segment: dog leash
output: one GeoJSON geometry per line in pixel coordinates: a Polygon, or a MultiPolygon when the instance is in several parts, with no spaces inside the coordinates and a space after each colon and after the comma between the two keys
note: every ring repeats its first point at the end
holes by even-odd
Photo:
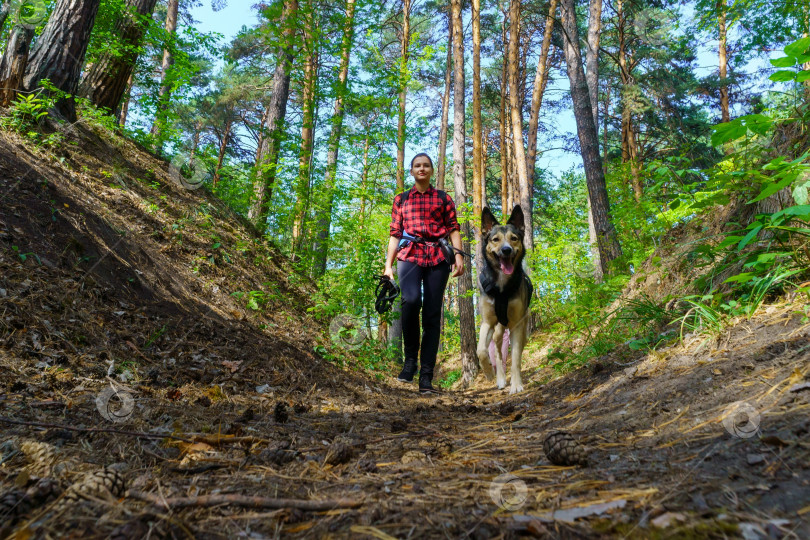
{"type": "Polygon", "coordinates": [[[379,314],[383,314],[390,310],[395,300],[400,295],[400,289],[394,281],[384,275],[376,276],[379,281],[375,291],[377,298],[375,302],[375,309],[379,314]]]}

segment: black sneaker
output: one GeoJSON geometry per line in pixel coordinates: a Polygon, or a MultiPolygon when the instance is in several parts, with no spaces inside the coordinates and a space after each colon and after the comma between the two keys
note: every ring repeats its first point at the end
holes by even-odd
{"type": "Polygon", "coordinates": [[[419,382],[419,393],[422,395],[437,395],[441,393],[441,391],[433,387],[431,383],[432,382],[430,377],[421,376],[419,382]]]}
{"type": "Polygon", "coordinates": [[[397,381],[404,382],[412,382],[417,368],[415,360],[406,359],[403,368],[400,373],[397,377],[397,381]]]}

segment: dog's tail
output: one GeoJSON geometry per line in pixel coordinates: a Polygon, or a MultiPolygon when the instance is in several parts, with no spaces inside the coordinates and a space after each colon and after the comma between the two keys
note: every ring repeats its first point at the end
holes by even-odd
{"type": "MultiPolygon", "coordinates": [[[[509,329],[505,329],[501,349],[501,353],[502,362],[505,372],[507,367],[507,356],[510,344],[510,334],[509,329]]],[[[489,355],[493,370],[496,370],[496,366],[495,359],[497,355],[497,349],[494,340],[489,343],[489,355]]]]}

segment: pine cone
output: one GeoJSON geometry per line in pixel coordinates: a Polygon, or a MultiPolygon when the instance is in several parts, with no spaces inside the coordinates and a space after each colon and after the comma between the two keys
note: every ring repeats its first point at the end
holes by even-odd
{"type": "Polygon", "coordinates": [[[288,421],[289,415],[286,404],[280,400],[275,406],[273,415],[276,422],[281,423],[285,423],[288,421]]]}
{"type": "Polygon", "coordinates": [[[439,456],[445,456],[453,452],[453,442],[450,438],[446,437],[440,437],[435,444],[435,450],[439,456]]]}
{"type": "Polygon", "coordinates": [[[346,463],[354,457],[354,447],[351,445],[339,440],[336,440],[330,445],[325,459],[325,463],[331,465],[336,465],[346,463]]]}
{"type": "Polygon", "coordinates": [[[575,440],[573,436],[569,433],[561,431],[554,431],[547,435],[543,443],[543,449],[550,462],[556,465],[566,466],[575,465],[587,466],[587,457],[585,448],[575,440]]]}
{"type": "Polygon", "coordinates": [[[55,463],[57,459],[57,451],[55,447],[47,443],[32,441],[26,441],[20,444],[20,450],[24,453],[30,464],[26,467],[26,471],[33,476],[50,476],[51,468],[55,463]]]}
{"type": "Polygon", "coordinates": [[[34,507],[43,505],[52,501],[61,495],[62,489],[58,482],[51,478],[43,478],[38,480],[35,484],[27,489],[26,496],[34,507]]]}
{"type": "Polygon", "coordinates": [[[21,517],[26,514],[33,508],[30,500],[27,496],[25,490],[11,490],[0,496],[0,522],[13,524],[21,517]]]}
{"type": "Polygon", "coordinates": [[[259,453],[259,459],[264,462],[269,462],[278,466],[284,465],[296,459],[297,455],[297,451],[292,451],[281,448],[275,448],[273,449],[266,449],[259,453]]]}
{"type": "Polygon", "coordinates": [[[113,469],[105,468],[100,470],[86,475],[85,477],[68,487],[62,499],[59,500],[53,511],[60,511],[75,503],[81,499],[100,498],[105,498],[109,496],[116,498],[123,496],[126,490],[126,483],[123,477],[113,469]]]}

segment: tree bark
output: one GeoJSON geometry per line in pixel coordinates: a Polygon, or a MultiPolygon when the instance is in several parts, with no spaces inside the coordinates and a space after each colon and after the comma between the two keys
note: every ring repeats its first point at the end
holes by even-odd
{"type": "Polygon", "coordinates": [[[7,0],[0,8],[0,29],[2,29],[8,17],[11,7],[11,3],[7,0]]]}
{"type": "Polygon", "coordinates": [[[258,176],[262,158],[262,150],[264,146],[264,140],[266,137],[266,130],[265,128],[270,112],[269,106],[262,113],[261,119],[257,132],[257,144],[254,161],[254,170],[256,175],[258,176]]]}
{"type": "Polygon", "coordinates": [[[549,10],[545,25],[543,41],[536,71],[531,101],[531,110],[528,128],[527,163],[527,169],[532,178],[533,183],[536,164],[539,117],[545,89],[547,84],[550,66],[548,60],[555,16],[558,0],[550,0],[549,10]]]}
{"type": "Polygon", "coordinates": [[[134,82],[134,72],[131,72],[128,78],[125,94],[121,102],[121,106],[117,116],[117,120],[120,127],[123,128],[126,126],[127,116],[128,116],[129,102],[131,98],[131,93],[134,82]]]}
{"type": "MultiPolygon", "coordinates": [[[[594,122],[598,134],[598,74],[599,46],[601,34],[601,24],[602,0],[590,0],[588,32],[586,59],[586,78],[592,107],[594,122]]],[[[596,229],[594,224],[590,198],[586,191],[589,238],[592,259],[594,263],[594,278],[596,282],[602,282],[604,277],[602,271],[597,242],[596,229]]],[[[607,155],[602,155],[603,164],[607,155]]]]}
{"type": "Polygon", "coordinates": [[[10,33],[0,65],[0,105],[7,107],[13,102],[21,85],[28,60],[30,49],[30,45],[34,35],[34,30],[15,24],[10,33]]]}
{"type": "Polygon", "coordinates": [[[214,188],[216,187],[221,178],[221,172],[227,148],[231,138],[231,134],[233,123],[233,119],[231,115],[229,115],[225,123],[223,135],[219,147],[217,161],[212,182],[214,188]]]}
{"type": "Polygon", "coordinates": [[[603,273],[607,273],[609,263],[622,255],[616,232],[609,214],[610,208],[604,173],[598,147],[597,131],[593,121],[593,110],[591,104],[581,55],[574,0],[561,0],[561,22],[564,33],[563,42],[578,134],[583,159],[599,249],[603,273]]]}
{"type": "Polygon", "coordinates": [[[476,247],[481,245],[481,236],[480,223],[481,219],[484,175],[482,147],[481,93],[480,56],[481,41],[480,30],[480,0],[472,0],[471,7],[472,11],[471,15],[473,50],[472,58],[473,68],[473,151],[473,177],[472,181],[473,199],[473,218],[472,225],[476,247]]]}
{"type": "MultiPolygon", "coordinates": [[[[454,129],[453,146],[455,201],[457,205],[464,205],[467,199],[465,142],[465,103],[464,38],[462,24],[462,0],[451,0],[452,10],[454,61],[454,129]]],[[[473,289],[471,269],[467,266],[464,273],[458,278],[458,292],[460,343],[460,349],[462,364],[462,387],[468,387],[477,375],[478,365],[476,353],[475,321],[472,296],[468,293],[473,289]]],[[[463,251],[469,252],[469,221],[462,226],[463,251]]]]}
{"type": "Polygon", "coordinates": [[[633,69],[633,62],[627,51],[626,40],[626,30],[628,22],[628,17],[624,10],[624,0],[617,0],[619,45],[618,56],[620,76],[622,83],[622,91],[621,95],[622,105],[621,130],[622,146],[622,163],[630,163],[631,175],[631,184],[636,202],[640,202],[643,194],[637,148],[632,118],[633,84],[634,86],[633,69]]]}
{"type": "Polygon", "coordinates": [[[510,38],[508,52],[509,70],[509,89],[514,157],[518,181],[520,204],[523,210],[526,227],[525,228],[524,242],[527,250],[531,251],[533,247],[532,202],[532,188],[527,169],[526,155],[523,139],[522,105],[519,100],[520,90],[518,83],[519,72],[519,62],[518,51],[520,43],[520,0],[510,0],[510,38]]]}
{"type": "Polygon", "coordinates": [[[116,112],[127,89],[130,77],[133,73],[148,20],[154,10],[156,0],[127,0],[124,12],[115,24],[113,32],[119,39],[119,45],[115,52],[108,51],[95,61],[82,79],[79,89],[79,95],[89,99],[95,106],[116,112]]]}
{"type": "Polygon", "coordinates": [[[590,0],[589,17],[587,41],[588,48],[586,54],[586,76],[594,119],[598,134],[598,56],[601,33],[601,22],[602,0],[590,0]]]}
{"type": "MultiPolygon", "coordinates": [[[[507,110],[508,104],[507,100],[508,92],[508,78],[507,73],[508,63],[506,57],[502,57],[501,83],[500,94],[499,138],[500,148],[501,174],[501,200],[502,214],[506,215],[510,211],[509,206],[509,164],[507,130],[508,115],[507,110]]],[[[508,36],[507,32],[508,20],[508,16],[506,13],[502,25],[502,50],[508,50],[508,36]]]]}
{"type": "Polygon", "coordinates": [[[719,29],[719,66],[720,88],[721,114],[722,122],[730,122],[729,88],[726,81],[727,73],[727,33],[726,22],[727,0],[717,0],[718,23],[719,29]]]}
{"type": "Polygon", "coordinates": [[[196,156],[197,151],[199,146],[203,123],[201,119],[197,119],[194,123],[193,127],[192,142],[188,164],[189,168],[193,168],[196,156]]]}
{"type": "Polygon", "coordinates": [[[264,232],[269,211],[269,205],[276,176],[280,147],[283,137],[290,82],[290,75],[294,54],[295,21],[298,10],[298,0],[286,0],[280,24],[283,29],[282,40],[278,53],[279,60],[274,73],[271,99],[266,118],[266,134],[263,138],[260,148],[259,168],[254,188],[254,198],[248,210],[248,219],[252,221],[260,232],[264,232]]]}
{"type": "Polygon", "coordinates": [[[317,238],[313,250],[316,257],[314,269],[316,277],[324,274],[326,270],[329,236],[334,202],[338,156],[344,116],[344,101],[348,90],[347,83],[349,64],[354,32],[354,22],[355,0],[347,0],[341,48],[341,60],[332,120],[332,127],[328,144],[328,150],[323,192],[326,198],[326,205],[318,220],[317,227],[317,238]]]}
{"type": "MultiPolygon", "coordinates": [[[[173,58],[169,47],[166,47],[163,52],[161,68],[161,85],[159,89],[157,107],[155,117],[151,129],[151,133],[156,140],[156,150],[159,151],[162,144],[160,140],[167,117],[167,109],[169,104],[171,91],[171,85],[167,75],[170,68],[173,64],[173,58]]],[[[168,0],[167,9],[167,14],[164,28],[172,40],[176,34],[179,5],[179,0],[168,0]]]]}
{"type": "Polygon", "coordinates": [[[31,52],[23,80],[23,89],[30,92],[35,90],[42,79],[47,79],[58,89],[72,96],[59,101],[55,107],[56,111],[70,121],[76,121],[74,97],[77,91],[82,67],[90,36],[100,4],[100,0],[59,0],[56,5],[31,52]]]}
{"type": "Polygon", "coordinates": [[[409,49],[410,33],[410,18],[411,0],[403,0],[403,22],[401,40],[400,77],[399,81],[400,85],[399,104],[397,135],[397,168],[396,172],[397,190],[398,193],[404,191],[406,127],[405,123],[408,74],[409,49]]]}
{"type": "Polygon", "coordinates": [[[439,142],[439,150],[436,183],[438,189],[443,190],[445,186],[447,138],[450,96],[452,74],[453,28],[450,13],[450,7],[448,3],[448,38],[444,92],[442,99],[442,112],[439,142]]]}
{"type": "Polygon", "coordinates": [[[299,155],[299,170],[296,188],[296,199],[294,207],[294,219],[292,235],[292,250],[294,259],[300,248],[304,231],[304,222],[309,206],[311,183],[311,167],[313,156],[314,142],[316,95],[316,86],[319,67],[319,51],[317,45],[317,38],[313,29],[316,28],[317,21],[312,10],[311,0],[307,0],[306,7],[307,22],[304,26],[304,46],[306,50],[304,68],[304,83],[302,99],[302,122],[301,145],[299,155]]]}

